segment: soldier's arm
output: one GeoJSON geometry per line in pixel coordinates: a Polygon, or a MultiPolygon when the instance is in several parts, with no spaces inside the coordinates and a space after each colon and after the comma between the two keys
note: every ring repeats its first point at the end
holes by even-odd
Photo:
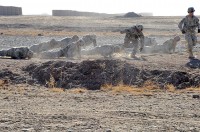
{"type": "Polygon", "coordinates": [[[130,29],[125,29],[119,32],[122,34],[125,33],[130,33],[131,32],[130,29]]]}
{"type": "Polygon", "coordinates": [[[184,25],[185,18],[183,18],[178,25],[179,29],[182,30],[183,30],[183,25],[184,27],[183,23],[184,25]]]}
{"type": "Polygon", "coordinates": [[[199,19],[197,17],[197,21],[198,33],[200,33],[200,28],[199,19]]]}

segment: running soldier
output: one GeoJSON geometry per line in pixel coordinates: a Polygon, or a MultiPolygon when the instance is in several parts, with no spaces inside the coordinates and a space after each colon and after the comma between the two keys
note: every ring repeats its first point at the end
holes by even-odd
{"type": "Polygon", "coordinates": [[[127,45],[131,44],[129,43],[133,44],[133,50],[131,54],[132,59],[133,58],[136,58],[136,56],[135,56],[139,47],[139,43],[141,44],[140,47],[140,49],[138,50],[142,51],[144,46],[144,36],[142,30],[143,32],[143,26],[141,25],[137,25],[135,26],[134,26],[128,29],[126,29],[122,31],[120,31],[121,34],[126,33],[124,41],[124,47],[127,47],[127,45]]]}
{"type": "Polygon", "coordinates": [[[194,13],[195,11],[193,7],[189,7],[188,10],[188,15],[180,21],[179,25],[178,26],[182,33],[183,34],[185,34],[185,39],[187,42],[187,47],[189,55],[189,59],[195,59],[195,58],[193,54],[193,46],[195,46],[197,42],[196,32],[195,31],[197,27],[198,29],[198,33],[200,33],[199,19],[194,15],[194,13]]]}

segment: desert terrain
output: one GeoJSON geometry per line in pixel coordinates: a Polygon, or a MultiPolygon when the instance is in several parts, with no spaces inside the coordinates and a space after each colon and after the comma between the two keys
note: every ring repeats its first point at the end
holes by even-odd
{"type": "MultiPolygon", "coordinates": [[[[177,48],[176,53],[170,54],[136,54],[141,59],[136,60],[130,58],[130,51],[122,55],[117,54],[111,59],[106,59],[100,56],[84,56],[80,59],[77,58],[71,59],[62,58],[58,59],[45,59],[33,58],[29,60],[17,60],[6,57],[1,57],[0,64],[0,131],[5,132],[41,132],[52,132],[56,131],[71,132],[114,132],[169,131],[186,132],[184,131],[196,132],[200,131],[200,66],[200,53],[196,50],[195,55],[197,59],[192,61],[188,59],[184,43],[179,42],[180,50],[177,48]]],[[[97,45],[112,44],[119,44],[123,43],[124,35],[119,33],[119,31],[137,24],[142,24],[144,27],[144,35],[150,37],[154,37],[159,44],[176,35],[180,36],[183,42],[184,38],[177,26],[182,17],[149,17],[127,18],[105,17],[69,17],[35,16],[0,16],[0,49],[7,49],[12,47],[27,46],[44,42],[54,39],[58,40],[75,35],[82,36],[88,34],[95,34],[97,37],[97,45]]]]}

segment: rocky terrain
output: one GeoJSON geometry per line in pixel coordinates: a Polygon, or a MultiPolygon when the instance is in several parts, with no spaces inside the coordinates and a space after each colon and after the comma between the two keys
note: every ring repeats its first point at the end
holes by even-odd
{"type": "MultiPolygon", "coordinates": [[[[196,132],[200,131],[200,115],[199,111],[200,105],[200,91],[199,87],[200,81],[200,69],[199,53],[195,52],[197,59],[192,61],[187,58],[187,53],[178,51],[173,54],[138,54],[138,59],[131,59],[129,50],[123,54],[115,54],[112,59],[105,59],[100,56],[84,56],[80,59],[68,59],[64,58],[56,59],[43,59],[33,58],[29,60],[14,60],[9,58],[1,57],[0,74],[0,131],[66,131],[73,132],[77,131],[84,132],[103,131],[108,132],[125,131],[187,131],[196,132]]],[[[150,17],[128,18],[75,17],[22,16],[16,17],[0,17],[0,48],[4,49],[21,46],[29,46],[54,39],[58,40],[75,35],[82,36],[86,34],[97,34],[97,45],[108,44],[118,44],[123,42],[124,35],[119,33],[121,29],[140,23],[145,26],[144,35],[151,37],[155,37],[158,43],[161,43],[175,35],[180,35],[183,41],[183,34],[182,36],[176,26],[181,17],[150,17]]]]}

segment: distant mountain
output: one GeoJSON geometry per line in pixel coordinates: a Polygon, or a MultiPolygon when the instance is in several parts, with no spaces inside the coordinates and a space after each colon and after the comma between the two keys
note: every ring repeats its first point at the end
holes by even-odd
{"type": "Polygon", "coordinates": [[[141,15],[137,14],[134,12],[130,12],[126,13],[123,17],[141,17],[141,15]]]}

